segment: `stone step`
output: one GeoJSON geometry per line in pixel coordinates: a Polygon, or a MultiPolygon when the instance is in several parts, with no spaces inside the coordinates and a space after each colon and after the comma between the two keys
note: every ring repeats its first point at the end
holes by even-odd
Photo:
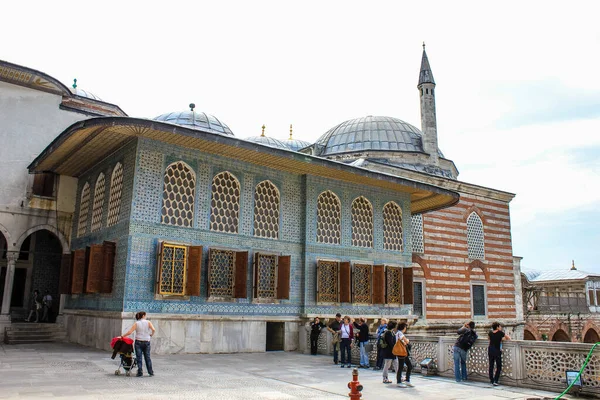
{"type": "Polygon", "coordinates": [[[6,344],[10,345],[23,344],[29,344],[40,343],[53,342],[57,341],[57,340],[50,338],[46,338],[42,339],[13,339],[6,341],[6,344]]]}
{"type": "Polygon", "coordinates": [[[32,343],[43,342],[66,341],[67,335],[63,326],[59,324],[49,323],[24,323],[16,322],[5,328],[5,343],[9,344],[32,343]]]}
{"type": "Polygon", "coordinates": [[[11,337],[21,337],[25,338],[27,337],[46,336],[50,337],[54,336],[58,336],[66,333],[59,331],[51,331],[47,332],[41,331],[29,331],[25,332],[19,331],[11,331],[7,330],[6,332],[6,336],[11,337]]]}

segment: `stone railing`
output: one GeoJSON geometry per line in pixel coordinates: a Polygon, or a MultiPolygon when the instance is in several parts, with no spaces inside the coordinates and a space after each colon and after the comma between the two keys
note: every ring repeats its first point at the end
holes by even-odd
{"type": "MultiPolygon", "coordinates": [[[[530,341],[505,341],[503,345],[502,371],[501,384],[509,386],[517,386],[561,392],[566,388],[566,370],[579,371],[592,347],[590,344],[530,341]]],[[[437,366],[438,374],[447,377],[454,377],[453,347],[456,337],[417,336],[408,334],[412,344],[411,357],[416,372],[420,371],[419,363],[426,358],[432,358],[437,366]]],[[[468,354],[467,368],[470,380],[488,382],[489,362],[487,352],[488,340],[479,339],[468,354]]],[[[600,397],[600,345],[595,350],[582,376],[583,387],[581,393],[600,397]]],[[[327,330],[319,336],[318,354],[332,354],[331,335],[327,330]]],[[[306,354],[310,354],[310,344],[308,332],[301,328],[299,349],[306,354]]],[[[376,361],[376,340],[372,338],[367,349],[370,354],[371,365],[374,366],[376,361]]],[[[352,363],[359,364],[359,346],[352,346],[352,363]]]]}

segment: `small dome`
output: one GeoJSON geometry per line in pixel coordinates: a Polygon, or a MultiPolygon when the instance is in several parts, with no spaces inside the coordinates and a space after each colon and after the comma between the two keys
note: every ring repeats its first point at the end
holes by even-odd
{"type": "Polygon", "coordinates": [[[200,130],[206,132],[215,133],[224,135],[235,136],[227,125],[215,117],[209,114],[187,110],[188,111],[166,113],[154,118],[154,120],[164,122],[180,125],[188,128],[200,130]]]}
{"type": "Polygon", "coordinates": [[[285,144],[292,150],[294,151],[298,151],[306,147],[312,145],[310,144],[312,143],[301,140],[295,139],[287,139],[286,141],[285,139],[285,144]]]}
{"type": "Polygon", "coordinates": [[[102,101],[102,99],[90,92],[79,88],[72,88],[71,91],[73,94],[78,96],[88,98],[93,100],[102,101]]]}
{"type": "Polygon", "coordinates": [[[348,153],[369,150],[375,150],[409,152],[423,152],[422,135],[421,131],[412,125],[396,118],[381,116],[368,116],[346,121],[332,128],[319,138],[316,143],[319,155],[323,156],[342,153],[348,153]]]}
{"type": "Polygon", "coordinates": [[[252,137],[249,137],[244,140],[265,145],[272,147],[284,149],[289,150],[290,148],[287,144],[280,140],[271,137],[263,136],[256,136],[252,137]]]}

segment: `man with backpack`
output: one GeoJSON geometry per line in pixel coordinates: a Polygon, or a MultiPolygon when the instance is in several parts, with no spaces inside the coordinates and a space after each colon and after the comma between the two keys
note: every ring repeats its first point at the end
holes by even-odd
{"type": "Polygon", "coordinates": [[[471,321],[464,324],[457,332],[460,335],[453,348],[454,366],[455,378],[456,382],[467,381],[467,369],[466,365],[467,359],[467,353],[477,339],[477,335],[474,329],[476,324],[472,321],[471,321]]]}
{"type": "Polygon", "coordinates": [[[387,319],[385,318],[381,318],[380,321],[380,325],[377,330],[376,337],[377,335],[377,356],[376,365],[374,369],[375,370],[381,370],[383,366],[383,363],[382,348],[380,345],[380,341],[381,337],[383,334],[387,329],[387,319]]]}

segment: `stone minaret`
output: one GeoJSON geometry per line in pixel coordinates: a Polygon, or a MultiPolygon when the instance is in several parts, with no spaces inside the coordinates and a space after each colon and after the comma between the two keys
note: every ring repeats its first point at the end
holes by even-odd
{"type": "Polygon", "coordinates": [[[421,129],[423,133],[423,147],[425,152],[429,154],[432,164],[439,165],[438,154],[438,146],[437,131],[435,97],[434,90],[436,85],[433,76],[429,63],[425,49],[425,43],[423,43],[423,49],[422,60],[419,78],[418,87],[420,96],[421,118],[421,129]]]}

